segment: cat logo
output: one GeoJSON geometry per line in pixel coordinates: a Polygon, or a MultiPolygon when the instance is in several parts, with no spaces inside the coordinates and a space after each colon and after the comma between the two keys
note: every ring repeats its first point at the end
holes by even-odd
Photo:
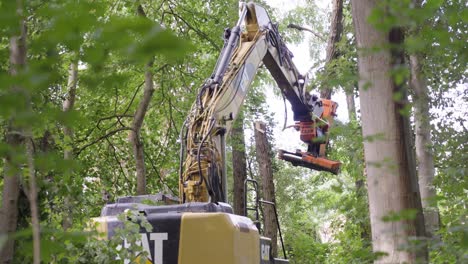
{"type": "Polygon", "coordinates": [[[261,247],[261,259],[265,261],[269,261],[270,259],[270,245],[262,244],[261,247]]]}
{"type": "MultiPolygon", "coordinates": [[[[141,239],[135,243],[139,246],[142,246],[144,251],[147,253],[148,258],[146,263],[159,264],[163,264],[163,241],[168,240],[168,233],[140,233],[141,239]],[[151,252],[150,245],[150,241],[154,241],[153,253],[151,252]]],[[[129,248],[130,244],[125,239],[124,244],[124,248],[129,248]]],[[[131,263],[131,261],[126,259],[123,263],[127,264],[131,263]]],[[[136,256],[140,253],[136,252],[136,256]]]]}

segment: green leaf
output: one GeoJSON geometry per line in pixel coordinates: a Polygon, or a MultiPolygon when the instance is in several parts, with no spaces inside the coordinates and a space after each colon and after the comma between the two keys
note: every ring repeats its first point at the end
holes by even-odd
{"type": "Polygon", "coordinates": [[[91,36],[92,40],[96,44],[86,49],[84,59],[91,64],[98,64],[110,54],[116,52],[122,55],[130,62],[148,62],[155,54],[161,54],[173,58],[182,57],[190,47],[187,42],[174,36],[174,34],[168,30],[163,29],[158,25],[145,18],[137,17],[113,17],[101,27],[96,29],[91,36]]]}
{"type": "Polygon", "coordinates": [[[433,10],[441,7],[444,2],[444,0],[426,0],[423,6],[426,9],[431,9],[433,10]]]}
{"type": "Polygon", "coordinates": [[[416,209],[405,209],[398,212],[391,212],[382,218],[382,221],[387,222],[394,222],[408,220],[413,220],[415,219],[418,212],[416,209]]]}

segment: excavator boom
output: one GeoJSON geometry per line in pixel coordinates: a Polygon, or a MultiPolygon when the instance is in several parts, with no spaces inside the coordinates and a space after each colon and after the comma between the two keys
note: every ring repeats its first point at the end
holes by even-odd
{"type": "Polygon", "coordinates": [[[315,135],[303,141],[309,145],[310,151],[303,152],[291,159],[289,155],[280,155],[279,157],[297,166],[302,166],[318,170],[330,171],[336,173],[339,167],[339,162],[328,162],[325,156],[325,146],[327,139],[328,129],[335,114],[336,105],[333,101],[313,98],[306,92],[305,86],[307,82],[307,78],[299,73],[292,60],[292,54],[288,49],[282,39],[275,24],[270,19],[264,8],[251,2],[241,5],[240,17],[235,27],[224,32],[225,43],[213,73],[202,86],[195,102],[181,132],[182,137],[179,191],[181,195],[180,199],[181,203],[195,201],[199,202],[214,201],[226,202],[227,180],[225,166],[225,137],[230,132],[233,121],[237,116],[245,97],[258,70],[263,63],[274,78],[283,95],[290,103],[292,108],[294,121],[303,128],[306,123],[309,127],[301,132],[301,140],[307,130],[315,135]]]}

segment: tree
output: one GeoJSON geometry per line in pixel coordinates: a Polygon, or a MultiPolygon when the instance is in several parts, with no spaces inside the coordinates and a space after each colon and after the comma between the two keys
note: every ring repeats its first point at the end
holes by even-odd
{"type": "MultiPolygon", "coordinates": [[[[126,188],[129,195],[131,181],[125,182],[125,178],[107,181],[109,174],[114,176],[121,166],[112,164],[114,156],[108,155],[104,158],[99,155],[109,149],[100,144],[116,140],[122,152],[127,144],[123,135],[115,135],[127,129],[127,121],[119,115],[120,103],[124,109],[131,100],[132,90],[122,88],[122,79],[127,78],[129,84],[139,77],[131,78],[128,74],[140,60],[141,53],[171,54],[175,58],[186,42],[175,41],[174,35],[151,22],[130,21],[106,11],[107,3],[64,1],[59,3],[46,1],[26,2],[21,14],[17,14],[16,0],[0,5],[2,21],[1,32],[5,37],[0,40],[2,47],[10,47],[11,51],[1,49],[0,77],[2,85],[0,89],[0,121],[2,134],[7,130],[4,141],[0,142],[0,155],[5,159],[0,170],[3,175],[0,184],[4,190],[2,194],[1,223],[2,260],[21,263],[39,262],[38,237],[39,222],[46,226],[41,235],[51,239],[45,239],[45,247],[53,251],[42,252],[44,263],[60,250],[54,243],[63,245],[63,231],[59,228],[65,211],[66,216],[77,216],[71,228],[82,229],[91,216],[98,216],[101,205],[100,190],[117,184],[121,190],[126,188]],[[76,72],[78,65],[83,66],[80,72],[80,96],[74,107],[74,91],[76,87],[76,72]],[[142,51],[142,39],[159,43],[142,51]],[[124,129],[114,130],[110,123],[118,118],[124,129]],[[6,235],[15,240],[17,250],[13,256],[13,240],[9,240],[7,246],[3,247],[6,235]],[[50,139],[59,143],[52,149],[43,148],[50,139]],[[67,87],[67,69],[70,65],[70,56],[73,64],[67,87]],[[127,32],[116,39],[111,36],[120,30],[127,32]],[[66,206],[67,196],[73,197],[73,206],[66,206]],[[109,169],[96,177],[89,172],[109,169]],[[26,250],[31,247],[34,241],[34,257],[26,250]],[[28,42],[28,64],[25,68],[26,46],[28,42]],[[23,18],[25,27],[17,26],[23,18]],[[97,196],[89,186],[96,186],[97,196]],[[25,204],[25,198],[30,199],[30,207],[25,204]],[[123,57],[127,64],[118,64],[123,57]],[[11,74],[3,72],[11,67],[11,74]],[[130,45],[134,54],[128,54],[130,45]],[[62,90],[68,90],[65,99],[62,90]],[[11,36],[11,46],[6,42],[11,36]],[[28,237],[32,228],[33,238],[28,237]],[[116,117],[108,118],[113,112],[116,117]],[[7,60],[8,54],[13,59],[7,60]]],[[[69,229],[71,223],[64,218],[63,225],[69,229]]]]}
{"type": "MultiPolygon", "coordinates": [[[[178,181],[179,130],[196,96],[199,86],[210,74],[223,43],[221,36],[224,28],[236,23],[238,1],[208,1],[202,5],[197,1],[152,0],[126,1],[56,1],[37,0],[33,1],[2,1],[0,5],[0,81],[0,183],[1,190],[0,225],[0,263],[32,263],[39,260],[38,234],[40,234],[41,261],[47,263],[115,263],[115,249],[121,241],[100,241],[81,233],[91,217],[98,216],[103,205],[117,197],[132,195],[146,186],[146,192],[175,191],[178,181]],[[146,183],[138,182],[134,171],[141,172],[146,183]],[[146,18],[135,14],[135,10],[146,11],[146,18]],[[129,143],[129,131],[138,139],[129,143]],[[24,6],[20,13],[17,5],[22,2],[24,6]]],[[[435,167],[432,190],[421,180],[420,191],[438,191],[429,195],[433,210],[438,209],[441,223],[433,239],[423,240],[430,248],[431,263],[466,263],[466,236],[467,136],[466,115],[468,93],[464,80],[466,73],[466,3],[462,1],[422,1],[422,5],[407,1],[379,1],[369,19],[378,29],[378,45],[363,45],[364,30],[360,31],[360,66],[372,64],[375,74],[361,82],[361,92],[366,93],[361,101],[366,143],[366,159],[370,158],[369,145],[378,144],[383,153],[405,153],[401,159],[377,157],[367,163],[373,224],[396,229],[407,223],[411,227],[405,235],[421,233],[414,228],[414,210],[388,210],[377,217],[374,208],[400,201],[400,209],[407,205],[400,187],[411,185],[408,201],[415,198],[413,178],[403,177],[401,163],[411,156],[408,116],[411,108],[406,102],[404,88],[410,88],[417,153],[432,154],[435,167]],[[387,41],[390,31],[402,38],[400,28],[407,30],[403,46],[397,41],[387,41]],[[388,110],[387,117],[368,123],[370,114],[380,114],[388,110]],[[383,133],[378,133],[376,126],[380,121],[388,123],[383,133]],[[406,147],[407,153],[392,148],[397,141],[406,147]],[[396,190],[394,198],[389,199],[389,185],[396,190]],[[382,183],[380,200],[376,201],[376,190],[382,183]],[[391,137],[390,147],[379,144],[391,137]],[[402,61],[403,50],[410,60],[402,61]],[[396,100],[383,101],[382,96],[396,100]],[[387,222],[379,223],[382,215],[387,222]],[[377,99],[369,102],[370,95],[377,99]]],[[[343,88],[350,103],[348,108],[351,122],[343,124],[338,121],[331,131],[330,158],[343,162],[339,176],[314,172],[271,160],[279,218],[291,263],[371,263],[375,258],[371,246],[368,202],[365,193],[363,140],[360,121],[353,119],[352,95],[358,96],[355,38],[348,2],[344,1],[341,40],[333,46],[328,45],[337,35],[327,36],[338,16],[332,14],[329,22],[327,13],[336,13],[338,0],[331,1],[326,10],[312,0],[305,1],[286,13],[270,9],[270,15],[284,15],[279,31],[288,43],[304,41],[304,33],[284,28],[291,23],[310,26],[304,29],[313,33],[307,42],[313,66],[309,73],[314,87],[343,88]],[[330,236],[323,238],[324,226],[330,236]],[[331,54],[340,54],[326,63],[331,54]]],[[[274,82],[265,70],[261,68],[244,108],[246,133],[254,133],[253,120],[272,120],[264,94],[258,87],[274,82]]],[[[242,164],[243,144],[233,144],[234,170],[240,172],[235,189],[242,188],[245,168],[242,164]]],[[[254,136],[246,144],[249,175],[259,175],[260,166],[255,165],[254,136]]],[[[419,177],[425,174],[422,155],[418,154],[419,177]]],[[[140,236],[137,224],[131,234],[122,233],[120,238],[140,236]]],[[[241,203],[234,200],[234,209],[242,214],[241,203]]],[[[241,192],[235,191],[235,198],[243,198],[241,192]]],[[[275,143],[268,132],[268,143],[275,143]]],[[[428,226],[430,221],[425,209],[428,226]]]]}
{"type": "MultiPolygon", "coordinates": [[[[256,159],[258,164],[260,176],[262,180],[262,189],[263,199],[276,204],[275,193],[275,188],[273,180],[273,174],[271,158],[270,154],[271,150],[267,137],[267,128],[264,122],[255,122],[254,127],[256,154],[256,159]]],[[[278,227],[276,223],[276,218],[274,208],[267,204],[263,204],[264,236],[271,238],[272,248],[272,255],[277,257],[277,237],[278,227]]]]}
{"type": "Polygon", "coordinates": [[[424,247],[416,254],[407,250],[401,250],[401,246],[408,246],[411,237],[425,235],[420,230],[424,230],[423,222],[418,221],[422,214],[418,188],[415,188],[414,176],[415,165],[411,163],[411,148],[408,130],[408,118],[402,114],[405,103],[404,91],[401,87],[401,82],[397,84],[390,74],[394,68],[402,64],[400,53],[387,49],[391,44],[398,45],[402,43],[403,38],[401,29],[395,28],[390,28],[386,31],[378,30],[368,22],[369,17],[377,6],[377,0],[357,0],[352,2],[352,12],[355,28],[357,45],[359,52],[358,66],[360,78],[359,82],[362,128],[366,166],[373,247],[374,251],[383,252],[387,255],[377,261],[382,263],[409,262],[415,262],[417,258],[425,259],[427,253],[424,247]],[[401,97],[400,101],[394,100],[396,92],[401,97]],[[392,214],[399,216],[392,219],[388,219],[392,214]],[[414,212],[410,217],[406,216],[407,212],[414,212]]]}
{"type": "MultiPolygon", "coordinates": [[[[17,230],[18,214],[18,196],[19,186],[18,181],[24,183],[22,187],[29,201],[29,207],[31,214],[32,233],[33,245],[33,263],[39,264],[41,260],[40,251],[40,235],[38,199],[38,189],[36,179],[36,172],[34,156],[35,152],[33,128],[28,120],[34,115],[32,108],[32,98],[30,89],[23,84],[15,83],[11,87],[8,95],[16,97],[17,110],[12,113],[9,120],[11,127],[7,133],[14,134],[12,140],[11,135],[7,135],[7,143],[12,149],[10,155],[7,159],[6,166],[12,160],[16,160],[16,162],[11,162],[10,166],[6,168],[5,182],[4,197],[3,196],[4,205],[2,209],[5,218],[1,219],[3,224],[0,229],[2,235],[6,235],[7,245],[2,249],[1,262],[9,263],[13,261],[14,239],[11,235],[17,230]],[[7,175],[12,171],[17,171],[12,175],[7,175]]],[[[25,19],[26,15],[25,8],[22,1],[18,1],[14,9],[16,16],[18,25],[16,35],[10,37],[10,73],[12,77],[24,76],[27,71],[27,27],[25,19]]]]}
{"type": "MultiPolygon", "coordinates": [[[[12,116],[8,123],[5,141],[11,149],[10,153],[6,156],[5,163],[3,183],[3,192],[0,225],[0,234],[8,239],[6,243],[1,250],[0,259],[3,263],[12,263],[14,251],[14,239],[11,238],[17,228],[18,216],[18,199],[20,188],[20,180],[21,174],[20,165],[15,152],[19,152],[25,139],[21,128],[18,126],[16,118],[12,116]]],[[[19,5],[13,10],[19,20],[16,35],[10,38],[10,74],[13,76],[21,75],[26,65],[26,41],[27,35],[26,30],[26,26],[22,17],[23,13],[23,6],[19,5]]],[[[9,91],[12,94],[16,94],[21,95],[23,88],[16,86],[12,86],[9,91]]]]}
{"type": "MultiPolygon", "coordinates": [[[[326,53],[325,65],[325,69],[333,71],[331,68],[335,67],[332,61],[338,57],[339,53],[338,54],[337,43],[340,41],[343,30],[343,0],[333,0],[332,5],[333,5],[331,19],[330,32],[327,44],[326,53]]],[[[320,98],[331,99],[332,90],[331,87],[327,87],[320,92],[320,98]]]]}
{"type": "Polygon", "coordinates": [[[245,197],[245,192],[244,183],[247,178],[246,149],[245,151],[245,138],[243,124],[244,123],[243,112],[241,111],[238,116],[235,122],[231,131],[232,151],[233,180],[233,205],[234,213],[239,215],[243,215],[245,211],[246,204],[245,197]]]}
{"type": "Polygon", "coordinates": [[[145,73],[145,77],[144,94],[136,111],[133,120],[132,125],[132,129],[129,133],[129,140],[132,146],[136,169],[137,183],[137,194],[140,195],[146,194],[146,178],[145,171],[144,154],[143,143],[140,139],[140,132],[146,112],[147,112],[150,101],[154,92],[153,75],[151,69],[154,63],[151,62],[147,64],[147,68],[145,73]]]}
{"type": "MultiPolygon", "coordinates": [[[[66,98],[63,102],[62,110],[65,112],[68,112],[73,110],[76,98],[76,92],[78,77],[78,62],[74,58],[70,63],[68,75],[67,90],[66,98]]],[[[73,135],[73,130],[70,126],[65,125],[63,129],[63,133],[68,146],[65,146],[63,156],[65,160],[69,160],[73,159],[73,145],[71,144],[73,135]]],[[[65,215],[63,220],[62,227],[66,230],[72,226],[72,219],[71,204],[70,197],[66,196],[64,199],[65,215]]]]}
{"type": "MultiPolygon", "coordinates": [[[[154,58],[151,58],[149,62],[146,64],[144,86],[144,93],[142,98],[135,112],[134,117],[132,123],[132,129],[129,133],[129,140],[132,146],[135,162],[137,182],[137,194],[142,195],[146,194],[146,176],[145,171],[144,152],[144,148],[143,143],[140,139],[140,131],[154,91],[153,75],[152,71],[154,58]]],[[[137,14],[142,17],[147,18],[145,13],[141,4],[137,5],[137,14]]]]}
{"type": "MultiPolygon", "coordinates": [[[[409,83],[414,96],[414,115],[415,137],[415,146],[418,164],[418,174],[419,184],[427,234],[431,238],[439,228],[439,212],[436,206],[434,206],[434,199],[436,195],[436,191],[434,185],[434,177],[435,173],[433,151],[431,138],[430,113],[430,103],[429,92],[423,75],[421,61],[421,54],[414,53],[409,55],[410,73],[411,77],[409,83]]],[[[421,1],[417,0],[413,1],[418,8],[421,8],[421,1]]]]}
{"type": "Polygon", "coordinates": [[[431,136],[428,90],[421,75],[421,68],[419,56],[415,54],[409,56],[410,58],[410,62],[411,76],[410,85],[414,93],[415,108],[414,112],[415,132],[416,136],[415,141],[416,152],[418,163],[418,174],[421,197],[425,220],[427,235],[432,237],[439,227],[439,215],[437,207],[433,206],[434,200],[436,193],[433,182],[435,172],[431,136]]]}

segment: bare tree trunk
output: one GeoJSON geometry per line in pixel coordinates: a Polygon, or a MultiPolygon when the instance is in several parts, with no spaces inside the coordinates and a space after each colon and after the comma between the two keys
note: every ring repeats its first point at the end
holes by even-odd
{"type": "MultiPolygon", "coordinates": [[[[19,174],[14,168],[15,166],[10,156],[5,159],[3,183],[2,209],[0,212],[0,235],[11,235],[15,232],[17,227],[18,213],[19,183],[19,174]]],[[[5,245],[0,250],[0,259],[1,263],[12,263],[14,252],[14,240],[9,238],[5,245]]],[[[22,138],[16,134],[12,128],[10,127],[7,132],[6,138],[6,142],[9,146],[14,148],[19,146],[22,142],[22,138]]]]}
{"type": "MultiPolygon", "coordinates": [[[[417,253],[402,249],[400,247],[407,245],[411,237],[419,236],[425,225],[420,223],[421,207],[417,185],[414,178],[415,166],[412,162],[410,147],[408,119],[399,113],[404,105],[393,100],[393,92],[402,92],[395,84],[390,74],[395,62],[391,52],[381,47],[388,47],[393,36],[389,33],[378,31],[366,21],[371,12],[376,6],[376,0],[353,0],[352,5],[352,14],[355,27],[358,50],[360,50],[358,64],[360,78],[359,85],[363,138],[375,138],[364,142],[369,200],[369,207],[372,233],[373,249],[377,252],[384,252],[388,254],[375,262],[379,263],[400,263],[404,262],[415,263],[419,257],[423,262],[427,255],[427,249],[423,246],[417,253]],[[420,214],[414,219],[400,219],[393,221],[383,221],[384,217],[392,213],[404,212],[407,210],[415,210],[420,214]],[[376,47],[382,48],[379,51],[370,51],[376,47]]],[[[396,36],[398,43],[403,38],[396,36]]]]}
{"type": "Polygon", "coordinates": [[[147,64],[147,68],[145,74],[145,81],[144,92],[134,116],[132,124],[132,130],[129,134],[129,140],[131,145],[132,145],[135,162],[136,169],[137,183],[137,195],[142,195],[146,194],[146,177],[145,172],[144,153],[143,144],[140,139],[140,131],[154,91],[153,76],[151,69],[153,64],[151,62],[147,64]]]}
{"type": "MultiPolygon", "coordinates": [[[[28,175],[29,191],[24,185],[23,187],[28,193],[28,198],[30,207],[32,228],[33,246],[33,264],[40,264],[41,260],[40,239],[40,232],[39,211],[37,199],[38,195],[38,190],[36,180],[36,173],[34,161],[34,153],[35,155],[33,132],[30,126],[26,125],[22,130],[25,140],[27,167],[28,175]]],[[[19,58],[17,65],[26,65],[27,51],[26,41],[27,35],[27,28],[25,22],[21,20],[21,36],[17,39],[12,37],[11,46],[11,56],[19,58]]],[[[16,90],[23,94],[26,108],[25,110],[31,114],[33,112],[30,92],[22,87],[16,87],[16,90]]],[[[18,14],[22,15],[23,9],[21,1],[18,1],[18,14]]]]}
{"type": "MultiPolygon", "coordinates": [[[[430,103],[428,87],[422,75],[421,54],[412,54],[409,56],[410,62],[410,73],[411,71],[410,87],[413,91],[414,95],[414,111],[415,133],[416,134],[415,143],[416,154],[418,162],[418,170],[419,186],[421,195],[421,199],[424,212],[426,232],[428,237],[433,237],[435,232],[439,229],[440,225],[439,212],[437,207],[434,203],[433,199],[436,195],[436,191],[433,183],[435,172],[434,163],[434,159],[432,151],[433,144],[431,138],[430,113],[429,114],[430,103]]],[[[421,8],[422,0],[412,0],[417,8],[421,8]]],[[[417,33],[420,28],[416,28],[413,32],[417,33]]]]}
{"type": "Polygon", "coordinates": [[[423,206],[427,235],[431,238],[439,228],[439,215],[438,208],[431,201],[437,195],[433,183],[435,171],[434,166],[434,160],[432,150],[429,105],[428,89],[421,75],[421,67],[418,55],[410,55],[411,76],[410,85],[414,93],[414,116],[416,140],[416,152],[418,163],[418,174],[422,205],[423,206]]]}
{"type": "MultiPolygon", "coordinates": [[[[256,146],[256,156],[260,174],[262,181],[263,199],[275,203],[275,189],[273,179],[272,163],[270,153],[271,151],[266,132],[266,125],[262,122],[255,122],[254,126],[254,130],[256,146]]],[[[278,229],[275,216],[274,210],[272,206],[264,205],[264,234],[272,240],[272,255],[277,257],[277,233],[278,229]]]]}
{"type": "MultiPolygon", "coordinates": [[[[343,0],[333,0],[332,3],[333,4],[332,11],[331,20],[330,33],[327,44],[326,53],[325,68],[329,67],[331,61],[337,57],[338,55],[336,44],[340,41],[343,29],[342,21],[343,17],[343,0]]],[[[332,90],[331,87],[327,87],[321,91],[320,98],[331,99],[332,90]]]]}
{"type": "Polygon", "coordinates": [[[40,264],[41,260],[40,239],[40,233],[39,210],[37,200],[38,192],[35,174],[36,174],[34,162],[34,147],[32,129],[28,128],[25,133],[26,137],[25,139],[26,149],[27,165],[28,167],[29,193],[28,197],[30,205],[33,236],[33,264],[40,264]]]}
{"type": "MultiPolygon", "coordinates": [[[[356,111],[354,95],[353,91],[350,92],[346,91],[346,100],[347,104],[348,116],[350,121],[356,119],[356,111]]],[[[354,86],[353,89],[354,91],[354,86]]]]}
{"type": "MultiPolygon", "coordinates": [[[[153,58],[146,65],[144,93],[136,110],[132,124],[132,129],[129,134],[129,141],[132,147],[135,161],[136,172],[137,182],[137,195],[142,195],[146,194],[146,176],[145,172],[144,151],[144,147],[141,141],[140,136],[140,131],[154,91],[153,75],[152,71],[153,63],[153,58]]],[[[137,8],[137,15],[144,17],[147,17],[140,3],[137,8]]]]}
{"type": "Polygon", "coordinates": [[[247,178],[246,155],[245,146],[245,142],[243,126],[243,115],[242,111],[241,111],[233,126],[231,133],[232,143],[232,157],[234,185],[233,188],[233,197],[234,213],[239,215],[243,215],[246,206],[244,196],[245,195],[244,182],[247,178]]]}
{"type": "MultiPolygon", "coordinates": [[[[0,235],[10,235],[15,232],[17,228],[18,214],[19,180],[20,176],[19,169],[19,165],[14,162],[11,156],[6,157],[4,170],[2,208],[0,219],[0,235]]],[[[26,64],[26,26],[24,21],[20,21],[20,29],[21,31],[20,36],[13,36],[10,40],[10,74],[14,76],[18,75],[22,68],[24,68],[26,64]]],[[[22,135],[22,131],[13,125],[13,120],[10,120],[6,133],[5,141],[11,148],[17,151],[24,139],[22,135]]],[[[10,238],[1,250],[0,255],[2,263],[12,263],[14,252],[14,240],[10,238]]],[[[20,87],[11,87],[11,93],[19,93],[20,87]]],[[[18,15],[22,15],[22,7],[20,2],[17,8],[18,15]]]]}
{"type": "MultiPolygon", "coordinates": [[[[63,102],[62,108],[63,112],[68,112],[73,110],[75,102],[78,73],[77,62],[75,61],[71,61],[68,74],[69,73],[67,85],[67,94],[65,99],[63,102]]],[[[63,131],[65,137],[70,141],[73,136],[73,129],[65,125],[63,131]]],[[[67,146],[64,151],[64,159],[73,159],[73,152],[71,146],[67,146]]]]}
{"type": "MultiPolygon", "coordinates": [[[[78,73],[77,61],[71,61],[69,69],[69,73],[67,87],[67,93],[66,98],[63,102],[62,108],[63,112],[67,112],[71,111],[74,107],[75,102],[77,81],[78,73]]],[[[66,126],[64,126],[63,131],[66,143],[64,151],[64,159],[69,160],[73,159],[73,149],[71,144],[73,135],[73,128],[66,126]]],[[[72,208],[70,198],[67,194],[64,199],[65,214],[63,218],[62,226],[65,231],[72,226],[72,208]]]]}
{"type": "MultiPolygon", "coordinates": [[[[362,174],[355,174],[355,186],[356,196],[359,200],[364,199],[366,194],[365,181],[366,176],[365,173],[365,167],[362,174]]],[[[354,85],[352,91],[345,90],[349,120],[351,122],[356,120],[356,111],[354,95],[354,85]]],[[[366,240],[370,240],[370,235],[367,229],[367,224],[363,222],[360,223],[361,233],[361,239],[366,240]]],[[[358,163],[362,163],[364,158],[359,157],[353,157],[353,162],[358,163]]],[[[358,149],[353,149],[355,151],[358,149]]]]}

